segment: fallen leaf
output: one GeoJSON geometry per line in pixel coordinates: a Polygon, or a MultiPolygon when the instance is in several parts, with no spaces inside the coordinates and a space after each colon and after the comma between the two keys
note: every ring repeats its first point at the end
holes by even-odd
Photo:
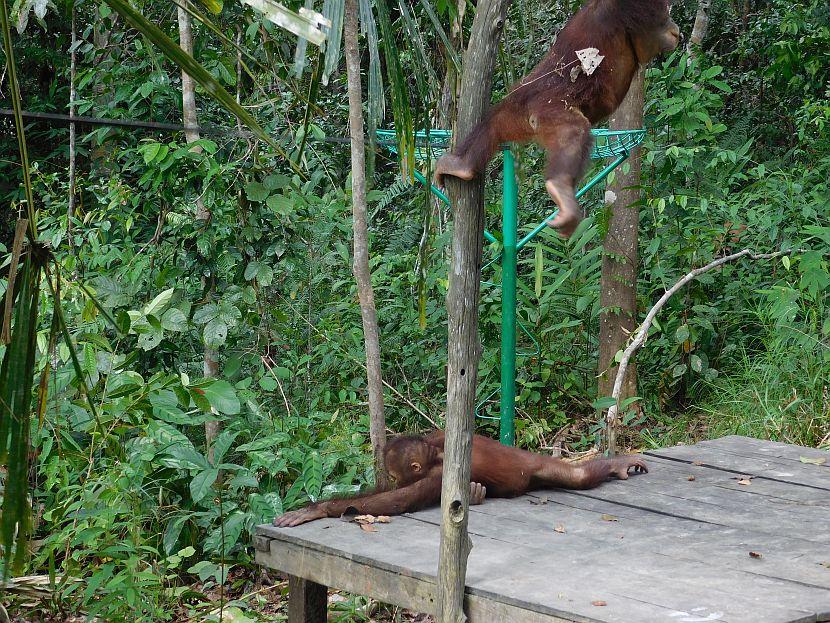
{"type": "Polygon", "coordinates": [[[605,521],[610,521],[614,522],[618,521],[618,517],[608,514],[602,514],[601,519],[605,521]]]}
{"type": "Polygon", "coordinates": [[[801,456],[799,458],[802,463],[816,465],[824,465],[827,461],[827,459],[823,457],[812,458],[801,456]]]}
{"type": "Polygon", "coordinates": [[[702,466],[703,464],[703,462],[701,461],[693,461],[692,464],[696,466],[702,466]]]}
{"type": "Polygon", "coordinates": [[[560,533],[565,533],[566,531],[564,525],[560,524],[558,524],[554,529],[555,532],[560,533]]]}
{"type": "Polygon", "coordinates": [[[826,568],[830,569],[830,562],[819,562],[818,564],[826,568]]]}
{"type": "Polygon", "coordinates": [[[364,515],[358,515],[354,517],[354,521],[360,523],[374,523],[376,518],[373,515],[368,514],[364,515]]]}
{"type": "Polygon", "coordinates": [[[739,485],[744,485],[746,486],[751,485],[751,480],[749,479],[741,479],[737,481],[739,485]]]}
{"type": "Polygon", "coordinates": [[[695,476],[691,475],[686,479],[689,481],[694,481],[696,480],[695,476]]]}
{"type": "Polygon", "coordinates": [[[359,523],[360,527],[363,531],[370,532],[377,532],[377,528],[370,524],[363,523],[359,523]]]}
{"type": "Polygon", "coordinates": [[[602,600],[595,600],[597,601],[593,601],[590,603],[594,606],[607,606],[607,602],[602,600]]]}
{"type": "Polygon", "coordinates": [[[377,516],[376,518],[376,522],[379,523],[390,523],[392,519],[388,516],[377,516]]]}
{"type": "Polygon", "coordinates": [[[544,505],[548,504],[549,500],[549,498],[545,497],[541,498],[537,499],[539,500],[533,499],[529,499],[529,502],[534,505],[544,505]]]}
{"type": "Polygon", "coordinates": [[[762,554],[758,552],[752,551],[750,551],[749,554],[750,557],[758,559],[762,558],[762,554]]]}

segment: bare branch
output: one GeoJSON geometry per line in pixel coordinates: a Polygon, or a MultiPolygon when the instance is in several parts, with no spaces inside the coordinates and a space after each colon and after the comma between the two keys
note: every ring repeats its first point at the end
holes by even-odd
{"type": "Polygon", "coordinates": [[[756,261],[776,258],[793,253],[799,250],[778,251],[774,253],[760,254],[753,253],[751,249],[745,249],[739,252],[719,258],[702,267],[693,270],[682,277],[675,285],[668,289],[652,308],[648,312],[635,337],[624,351],[617,370],[611,397],[615,400],[615,404],[610,407],[606,415],[606,438],[608,455],[613,456],[616,452],[616,435],[615,426],[619,409],[619,399],[627,366],[632,356],[645,342],[650,328],[657,314],[669,299],[684,286],[697,277],[722,265],[745,257],[756,261]]]}

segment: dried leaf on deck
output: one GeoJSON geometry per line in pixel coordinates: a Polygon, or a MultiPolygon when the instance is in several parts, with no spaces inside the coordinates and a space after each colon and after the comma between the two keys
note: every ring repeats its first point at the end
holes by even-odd
{"type": "Polygon", "coordinates": [[[377,532],[377,530],[373,524],[380,523],[390,523],[392,519],[388,516],[376,516],[367,514],[365,515],[358,515],[351,518],[351,521],[360,525],[361,529],[367,532],[377,532]]]}
{"type": "Polygon", "coordinates": [[[618,521],[618,517],[608,514],[603,514],[601,517],[602,520],[607,521],[614,522],[618,521]]]}
{"type": "Polygon", "coordinates": [[[607,602],[603,600],[595,600],[597,601],[593,601],[590,603],[594,606],[607,606],[607,602]]]}
{"type": "Polygon", "coordinates": [[[761,553],[753,551],[750,551],[749,554],[750,557],[758,559],[762,558],[763,555],[761,553]]]}
{"type": "Polygon", "coordinates": [[[827,461],[827,459],[823,457],[819,457],[813,458],[801,456],[799,458],[801,463],[816,465],[824,465],[827,461]]]}
{"type": "Polygon", "coordinates": [[[550,498],[544,497],[543,498],[539,498],[538,500],[533,499],[529,499],[529,502],[534,505],[544,505],[548,504],[550,498]]]}
{"type": "Polygon", "coordinates": [[[689,481],[694,481],[696,480],[695,476],[691,475],[686,479],[689,481]]]}
{"type": "Polygon", "coordinates": [[[560,533],[565,533],[566,531],[564,525],[560,524],[558,524],[554,529],[555,532],[560,533]]]}
{"type": "Polygon", "coordinates": [[[693,461],[692,464],[696,466],[702,466],[703,464],[703,462],[701,461],[693,461]]]}
{"type": "Polygon", "coordinates": [[[741,485],[747,486],[752,484],[751,481],[751,479],[744,478],[739,480],[738,479],[738,484],[741,485]]]}

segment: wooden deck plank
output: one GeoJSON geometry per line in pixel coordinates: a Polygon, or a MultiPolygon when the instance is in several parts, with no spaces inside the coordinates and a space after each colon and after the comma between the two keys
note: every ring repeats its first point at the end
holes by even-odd
{"type": "Polygon", "coordinates": [[[796,463],[802,463],[801,458],[816,459],[825,459],[824,469],[830,469],[830,452],[823,450],[779,442],[760,440],[745,436],[731,435],[712,440],[704,441],[694,444],[699,447],[712,448],[729,451],[739,455],[753,456],[771,459],[778,459],[784,462],[788,461],[796,463]]]}
{"type": "Polygon", "coordinates": [[[802,463],[799,457],[816,458],[827,458],[830,463],[830,452],[806,449],[790,451],[791,456],[784,458],[772,455],[767,456],[750,450],[749,446],[742,445],[739,441],[746,438],[738,437],[728,445],[720,447],[716,444],[705,442],[692,446],[676,446],[664,449],[647,451],[645,455],[658,456],[685,463],[699,462],[706,466],[733,472],[737,474],[746,474],[761,478],[830,491],[830,469],[825,465],[814,465],[802,463]]]}
{"type": "Polygon", "coordinates": [[[814,540],[796,537],[786,530],[773,534],[755,532],[746,526],[730,527],[683,519],[628,507],[617,508],[602,501],[562,492],[544,506],[522,505],[522,499],[511,501],[493,501],[474,509],[471,515],[471,533],[480,534],[512,544],[534,544],[528,546],[543,550],[553,549],[562,539],[577,540],[577,551],[595,550],[624,552],[633,557],[639,552],[661,553],[699,561],[719,560],[720,564],[741,570],[817,586],[826,585],[830,579],[827,568],[822,565],[830,558],[830,547],[817,547],[814,540]],[[478,515],[494,515],[492,524],[482,524],[478,515]],[[618,521],[612,522],[601,520],[601,514],[613,515],[618,521]],[[748,552],[761,553],[762,559],[753,559],[748,552]],[[566,532],[556,533],[555,526],[561,526],[566,532]],[[585,511],[572,505],[590,507],[585,511]]]}
{"type": "MultiPolygon", "coordinates": [[[[775,446],[766,456],[757,444],[730,438],[721,451],[712,444],[659,451],[649,457],[650,473],[588,491],[544,491],[512,500],[494,499],[471,509],[469,529],[474,545],[468,566],[468,610],[471,623],[497,621],[538,622],[665,622],[792,623],[830,621],[830,540],[827,528],[830,507],[821,487],[821,474],[799,460],[805,449],[775,446]],[[734,475],[745,472],[755,475],[749,486],[739,485],[734,475]],[[704,456],[704,465],[694,465],[692,456],[704,456]]],[[[394,518],[390,524],[377,525],[377,532],[364,532],[356,524],[327,519],[290,529],[258,527],[257,560],[263,564],[318,583],[363,594],[425,612],[433,612],[438,549],[440,510],[429,510],[394,518]]]]}
{"type": "MultiPolygon", "coordinates": [[[[786,582],[759,574],[727,569],[715,561],[694,561],[651,552],[592,549],[584,552],[578,541],[559,534],[559,545],[545,550],[512,544],[507,548],[504,542],[473,533],[474,548],[470,560],[467,581],[471,594],[516,607],[556,616],[578,615],[588,620],[624,620],[623,611],[643,621],[663,620],[673,612],[692,611],[699,607],[722,612],[722,621],[779,621],[816,620],[812,613],[796,606],[803,603],[817,603],[816,609],[830,611],[830,591],[786,582]],[[763,591],[762,596],[742,594],[747,585],[763,591]],[[600,607],[591,605],[596,600],[606,601],[610,606],[600,607]],[[633,560],[637,561],[636,569],[631,569],[633,560]]],[[[417,578],[420,586],[432,585],[437,561],[437,529],[408,518],[400,518],[401,522],[380,526],[377,533],[364,533],[355,526],[344,526],[353,530],[321,528],[316,534],[301,537],[291,534],[306,565],[323,551],[329,556],[342,557],[351,564],[356,560],[372,561],[372,567],[388,572],[387,583],[399,588],[402,581],[417,578]],[[406,539],[417,542],[420,552],[390,550],[390,545],[406,539]]],[[[315,563],[326,569],[341,569],[336,575],[311,575],[314,581],[371,595],[384,583],[376,580],[370,586],[341,585],[337,577],[366,578],[366,573],[352,569],[343,574],[343,564],[315,563]]],[[[421,601],[408,601],[406,605],[429,612],[432,604],[424,601],[422,592],[409,590],[421,601]]],[[[308,566],[288,568],[291,574],[308,574],[308,566]]],[[[399,603],[400,597],[383,592],[377,596],[399,603]]],[[[281,547],[283,542],[273,541],[271,547],[281,547]]],[[[432,597],[429,588],[422,588],[426,595],[432,597]]],[[[306,531],[301,527],[282,531],[306,531]]]]}

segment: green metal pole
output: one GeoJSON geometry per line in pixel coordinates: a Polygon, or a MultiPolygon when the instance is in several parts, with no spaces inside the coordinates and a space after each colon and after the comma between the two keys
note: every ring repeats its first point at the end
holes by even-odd
{"type": "MultiPolygon", "coordinates": [[[[612,171],[628,157],[628,151],[619,156],[596,175],[584,186],[575,193],[576,200],[580,198],[608,175],[612,171]]],[[[552,219],[558,212],[558,208],[550,214],[529,233],[518,242],[517,247],[520,250],[543,230],[547,227],[547,221],[552,219]]]]}
{"type": "Polygon", "coordinates": [[[504,160],[503,169],[503,201],[502,224],[503,247],[502,260],[502,308],[501,331],[501,391],[500,414],[500,442],[506,445],[515,445],[515,412],[516,336],[517,276],[517,234],[518,224],[517,207],[518,201],[514,158],[510,149],[506,147],[503,151],[504,160]]]}

